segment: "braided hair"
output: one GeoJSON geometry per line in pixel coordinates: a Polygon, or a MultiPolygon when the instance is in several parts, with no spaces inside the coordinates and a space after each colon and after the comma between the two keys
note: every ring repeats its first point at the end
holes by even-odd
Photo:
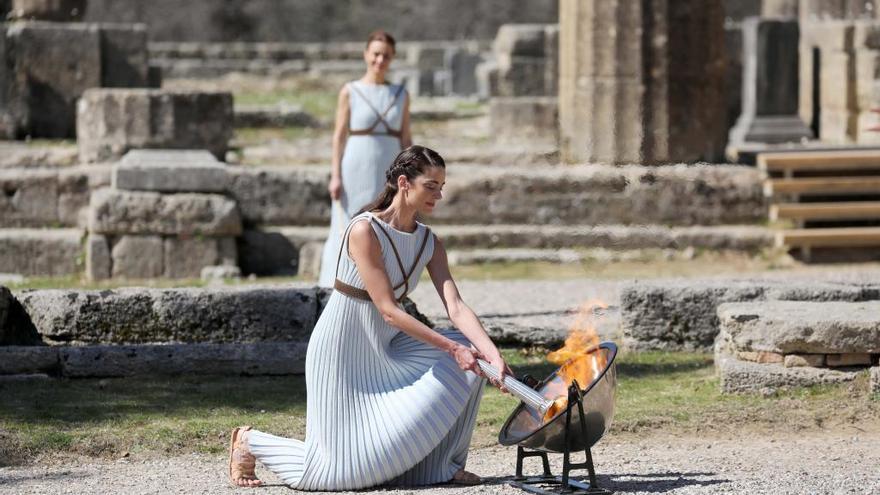
{"type": "Polygon", "coordinates": [[[411,181],[424,174],[427,167],[436,167],[445,168],[445,163],[443,159],[438,153],[431,149],[423,146],[413,145],[401,151],[397,156],[385,174],[386,178],[384,190],[378,195],[376,199],[361,209],[359,213],[384,210],[389,207],[398,191],[397,179],[402,175],[411,181]]]}

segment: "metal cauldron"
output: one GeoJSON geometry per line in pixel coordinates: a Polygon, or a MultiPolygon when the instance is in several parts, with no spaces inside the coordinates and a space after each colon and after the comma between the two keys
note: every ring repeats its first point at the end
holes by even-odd
{"type": "MultiPolygon", "coordinates": [[[[580,413],[575,401],[570,401],[566,407],[545,423],[536,412],[520,403],[507,420],[499,433],[499,442],[503,445],[518,445],[539,451],[561,453],[567,451],[574,451],[592,447],[605,433],[611,425],[614,411],[614,395],[617,383],[616,367],[615,360],[618,350],[617,346],[610,342],[604,342],[587,352],[605,352],[606,366],[590,384],[582,388],[581,399],[583,407],[585,431],[581,428],[580,413]],[[566,436],[566,410],[571,410],[568,432],[566,436]],[[568,446],[564,445],[568,436],[568,446]]],[[[555,378],[558,383],[557,370],[545,379],[536,389],[543,396],[548,399],[556,399],[555,394],[546,391],[555,378]]]]}

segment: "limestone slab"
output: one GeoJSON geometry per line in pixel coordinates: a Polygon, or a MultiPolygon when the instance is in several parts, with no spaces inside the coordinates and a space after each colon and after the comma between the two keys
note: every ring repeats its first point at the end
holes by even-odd
{"type": "Polygon", "coordinates": [[[42,20],[60,22],[69,22],[81,19],[84,15],[87,4],[87,0],[12,0],[12,8],[9,14],[12,19],[35,20],[42,20]]]}
{"type": "MultiPolygon", "coordinates": [[[[621,290],[622,328],[625,342],[629,347],[645,349],[681,349],[708,348],[712,346],[720,331],[718,307],[723,303],[770,301],[870,301],[880,299],[880,285],[870,285],[824,282],[789,282],[766,280],[690,280],[666,279],[650,281],[644,280],[625,285],[621,290]]],[[[764,350],[780,353],[814,352],[763,347],[756,349],[744,347],[739,350],[764,350]]]]}
{"type": "Polygon", "coordinates": [[[8,375],[42,373],[57,373],[60,367],[59,358],[59,348],[51,346],[12,346],[0,346],[0,375],[8,375]]]}
{"type": "Polygon", "coordinates": [[[164,271],[163,276],[167,278],[199,278],[203,268],[218,265],[237,266],[237,248],[235,239],[231,237],[166,237],[164,241],[164,271]]]}
{"type": "MultiPolygon", "coordinates": [[[[747,303],[728,303],[718,306],[718,316],[721,328],[728,334],[736,349],[748,351],[764,351],[780,353],[822,353],[831,354],[880,352],[880,301],[845,302],[766,301],[747,303]]],[[[831,365],[833,359],[829,356],[827,364],[831,365]]]]}
{"type": "Polygon", "coordinates": [[[242,232],[241,217],[235,201],[224,196],[218,195],[190,193],[165,195],[153,192],[122,191],[110,189],[102,189],[92,193],[89,223],[89,230],[94,233],[109,234],[153,234],[176,235],[237,236],[242,232]]]}
{"type": "Polygon", "coordinates": [[[784,363],[784,367],[822,367],[825,363],[825,355],[821,354],[790,354],[785,356],[784,363]]]}
{"type": "Polygon", "coordinates": [[[110,244],[107,237],[99,234],[90,234],[86,241],[86,268],[85,266],[86,277],[91,280],[102,280],[110,278],[112,273],[112,259],[110,251],[110,244]]]}
{"type": "Polygon", "coordinates": [[[307,343],[303,342],[273,343],[133,345],[64,347],[59,349],[61,372],[63,376],[80,378],[89,377],[120,377],[142,375],[180,375],[203,374],[238,375],[284,375],[304,373],[307,343]]]}
{"type": "Polygon", "coordinates": [[[0,286],[0,346],[8,346],[12,345],[23,346],[33,346],[42,344],[41,339],[35,328],[23,309],[21,305],[8,288],[0,286]]]}
{"type": "Polygon", "coordinates": [[[844,353],[842,354],[830,354],[826,355],[826,362],[827,366],[832,367],[867,366],[870,366],[872,362],[871,354],[867,353],[844,353]]]}
{"type": "Polygon", "coordinates": [[[0,229],[0,273],[16,273],[26,276],[61,276],[79,274],[83,268],[81,264],[83,249],[81,242],[84,233],[78,229],[0,229]]]}
{"type": "Polygon", "coordinates": [[[97,291],[42,290],[20,292],[16,295],[38,331],[48,342],[95,344],[186,343],[306,342],[319,314],[317,290],[313,289],[297,289],[281,287],[213,289],[144,289],[132,288],[97,291]]]}
{"type": "Polygon", "coordinates": [[[330,201],[327,186],[329,172],[325,169],[272,166],[266,167],[236,167],[229,170],[230,178],[229,193],[239,205],[243,218],[247,223],[261,225],[325,225],[330,221],[330,201]]]}
{"type": "Polygon", "coordinates": [[[503,98],[498,97],[490,99],[489,117],[492,135],[500,141],[513,143],[522,142],[522,140],[542,141],[555,144],[558,138],[558,100],[554,97],[513,97],[503,98]]]}
{"type": "Polygon", "coordinates": [[[143,24],[105,24],[100,24],[100,33],[102,69],[101,76],[102,87],[114,88],[145,87],[149,86],[149,56],[147,48],[147,26],[143,24]]]}
{"type": "Polygon", "coordinates": [[[206,149],[219,158],[224,159],[233,130],[233,106],[231,93],[190,92],[140,88],[142,89],[91,89],[82,94],[77,110],[77,134],[81,160],[86,163],[120,158],[130,149],[143,148],[190,149],[206,149]]]}
{"type": "Polygon", "coordinates": [[[754,393],[785,388],[802,387],[818,385],[845,383],[855,379],[858,373],[844,371],[805,367],[795,368],[787,368],[780,364],[762,364],[738,360],[728,355],[716,355],[715,361],[720,377],[720,386],[722,393],[754,393]]]}
{"type": "Polygon", "coordinates": [[[138,191],[150,191],[172,193],[181,192],[222,193],[227,189],[228,181],[226,167],[209,152],[200,150],[133,150],[128,152],[113,170],[112,184],[115,189],[138,191]]]}
{"type": "Polygon", "coordinates": [[[153,235],[125,235],[116,240],[111,250],[111,276],[115,278],[144,279],[161,277],[164,272],[164,248],[162,236],[153,235]]]}
{"type": "Polygon", "coordinates": [[[58,224],[58,175],[55,170],[0,169],[0,213],[0,227],[37,227],[58,224]]]}

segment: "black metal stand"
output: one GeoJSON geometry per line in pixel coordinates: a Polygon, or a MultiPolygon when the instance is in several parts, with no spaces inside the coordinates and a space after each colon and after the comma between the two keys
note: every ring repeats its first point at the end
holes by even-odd
{"type": "Polygon", "coordinates": [[[568,391],[568,401],[569,407],[566,408],[565,417],[563,464],[562,476],[553,476],[550,469],[547,453],[542,451],[527,451],[523,446],[518,446],[517,452],[516,476],[510,485],[532,493],[543,495],[565,494],[576,495],[612,494],[613,491],[598,487],[590,446],[584,445],[585,461],[578,463],[571,461],[571,451],[569,445],[569,436],[572,412],[575,404],[578,409],[580,425],[582,434],[586,434],[586,427],[583,408],[583,397],[578,384],[574,381],[568,391]],[[543,475],[535,477],[526,477],[522,475],[523,459],[528,457],[541,457],[543,466],[543,475]],[[588,483],[581,481],[572,480],[570,476],[572,469],[584,469],[588,470],[588,483]],[[549,485],[546,489],[541,485],[549,485]]]}

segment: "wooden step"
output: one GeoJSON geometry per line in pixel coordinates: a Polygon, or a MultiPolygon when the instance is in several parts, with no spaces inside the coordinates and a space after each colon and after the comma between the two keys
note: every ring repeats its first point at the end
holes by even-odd
{"type": "Polygon", "coordinates": [[[876,170],[880,173],[880,149],[874,150],[849,150],[827,151],[811,151],[764,153],[758,155],[757,162],[759,169],[769,172],[822,171],[847,170],[876,170]]]}
{"type": "Polygon", "coordinates": [[[767,197],[777,194],[839,194],[880,193],[880,177],[866,176],[868,177],[821,177],[801,178],[767,179],[764,183],[764,192],[767,197]]]}
{"type": "Polygon", "coordinates": [[[880,227],[844,227],[838,228],[794,229],[777,232],[776,246],[786,246],[790,248],[801,247],[857,247],[880,246],[880,227]]]}
{"type": "Polygon", "coordinates": [[[839,220],[862,219],[880,219],[880,202],[867,201],[863,202],[852,202],[818,203],[784,203],[770,206],[769,217],[772,222],[781,219],[810,220],[839,220]]]}

